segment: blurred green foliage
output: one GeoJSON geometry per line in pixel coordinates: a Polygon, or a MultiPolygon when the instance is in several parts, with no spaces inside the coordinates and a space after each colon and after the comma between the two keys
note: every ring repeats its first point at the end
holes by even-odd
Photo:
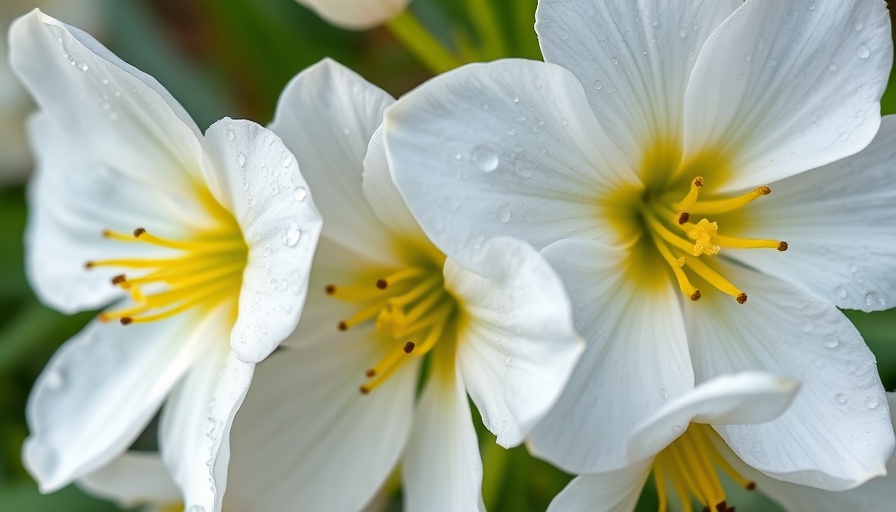
{"type": "MultiPolygon", "coordinates": [[[[397,97],[432,76],[385,28],[353,33],[330,26],[292,0],[144,0],[124,2],[108,0],[101,3],[100,39],[122,58],[157,78],[192,114],[202,129],[223,116],[248,118],[264,124],[271,119],[280,91],[295,74],[326,56],[340,61],[397,97]]],[[[92,318],[91,312],[67,317],[43,307],[28,287],[24,272],[22,239],[26,216],[25,189],[13,187],[0,191],[0,448],[0,512],[82,511],[101,512],[119,508],[86,495],[73,486],[46,496],[40,495],[20,462],[21,445],[26,435],[25,405],[30,386],[57,347],[92,318]]],[[[541,58],[533,28],[536,0],[413,0],[411,11],[435,36],[467,62],[505,57],[541,58]]],[[[523,447],[503,451],[479,422],[480,439],[485,469],[483,492],[488,509],[494,512],[542,511],[571,477],[545,463],[531,458],[523,447]]],[[[886,389],[896,389],[896,310],[871,314],[847,312],[877,356],[886,389]]],[[[759,493],[731,497],[740,510],[775,510],[759,493]]],[[[648,484],[638,510],[656,511],[655,491],[648,484]]],[[[881,103],[884,113],[896,113],[896,87],[890,87],[881,103]]],[[[387,510],[401,511],[401,497],[397,495],[387,504],[387,510]]]]}

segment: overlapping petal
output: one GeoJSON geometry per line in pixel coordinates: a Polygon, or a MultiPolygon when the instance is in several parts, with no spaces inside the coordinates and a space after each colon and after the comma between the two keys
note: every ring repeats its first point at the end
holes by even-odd
{"type": "Polygon", "coordinates": [[[548,512],[629,512],[635,509],[652,467],[652,458],[617,470],[596,474],[583,475],[576,478],[555,497],[548,508],[548,512]]]}
{"type": "Polygon", "coordinates": [[[705,45],[694,68],[685,101],[685,160],[708,150],[720,150],[731,159],[732,177],[725,187],[729,190],[758,186],[823,165],[858,152],[872,140],[880,123],[879,100],[888,80],[893,54],[889,19],[884,2],[872,1],[817,2],[813,0],[751,0],[725,21],[705,45]]]}
{"type": "Polygon", "coordinates": [[[408,6],[410,0],[296,0],[301,4],[311,8],[326,20],[338,26],[351,29],[367,29],[381,24],[396,16],[408,6]]]}
{"type": "Polygon", "coordinates": [[[144,504],[176,504],[182,502],[180,490],[172,480],[158,453],[131,451],[125,453],[102,468],[79,479],[77,485],[91,494],[113,500],[126,507],[144,504]]]}

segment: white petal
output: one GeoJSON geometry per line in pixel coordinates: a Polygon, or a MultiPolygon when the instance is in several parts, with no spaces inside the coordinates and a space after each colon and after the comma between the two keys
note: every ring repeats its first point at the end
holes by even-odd
{"type": "Polygon", "coordinates": [[[465,388],[451,358],[453,350],[447,350],[438,345],[434,354],[432,370],[429,380],[421,396],[403,461],[402,475],[404,484],[405,510],[412,512],[424,511],[433,512],[473,511],[479,509],[481,500],[482,464],[465,388]]]}
{"type": "Polygon", "coordinates": [[[10,31],[10,63],[38,104],[91,158],[138,182],[165,188],[174,194],[181,193],[200,180],[201,159],[200,133],[188,114],[155,79],[123,62],[87,34],[35,10],[15,22],[10,31]]]}
{"type": "Polygon", "coordinates": [[[31,434],[25,443],[22,459],[44,492],[56,490],[77,478],[104,465],[125,450],[155,414],[168,392],[199,355],[202,344],[195,342],[191,335],[197,320],[192,313],[188,312],[161,322],[123,326],[117,323],[101,323],[96,320],[64,345],[53,357],[36,383],[28,402],[27,415],[31,434]]]}
{"type": "Polygon", "coordinates": [[[896,116],[883,117],[881,128],[871,145],[855,155],[811,171],[772,184],[773,193],[757,202],[750,211],[748,226],[739,235],[756,238],[773,238],[787,241],[789,245],[787,252],[747,250],[732,250],[729,254],[740,261],[784,280],[794,282],[820,295],[839,307],[869,311],[888,309],[896,305],[896,238],[896,173],[892,172],[892,163],[896,158],[896,116]]]}
{"type": "Polygon", "coordinates": [[[628,252],[609,248],[591,242],[560,241],[544,249],[543,253],[563,280],[572,299],[577,326],[588,342],[588,347],[556,406],[534,431],[530,446],[537,455],[573,473],[589,473],[621,467],[625,464],[625,442],[633,428],[655,413],[668,399],[679,396],[693,388],[693,377],[684,327],[678,301],[679,292],[666,285],[650,294],[629,281],[628,252]]]}
{"type": "Polygon", "coordinates": [[[592,113],[580,84],[566,69],[550,64],[519,60],[506,60],[485,64],[473,64],[439,76],[409,94],[387,110],[385,125],[387,151],[396,185],[426,233],[443,252],[454,255],[493,236],[511,236],[530,242],[538,248],[574,233],[595,238],[614,237],[618,235],[596,221],[602,214],[600,199],[622,183],[638,183],[618,149],[609,141],[592,113]]]}
{"type": "Polygon", "coordinates": [[[612,140],[619,143],[634,166],[640,162],[645,148],[657,142],[656,137],[670,137],[675,144],[682,131],[685,92],[692,68],[705,41],[717,26],[741,4],[741,0],[711,0],[707,1],[677,0],[670,1],[650,0],[645,1],[615,0],[596,2],[589,0],[543,0],[538,3],[536,29],[546,61],[558,64],[572,71],[585,87],[586,94],[595,113],[612,140]]]}
{"type": "Polygon", "coordinates": [[[800,384],[794,381],[759,372],[743,372],[737,374],[714,377],[695,387],[693,391],[668,403],[654,415],[635,429],[628,440],[628,454],[631,461],[639,461],[652,458],[679,437],[688,427],[691,422],[719,425],[763,423],[775,419],[787,410],[797,393],[800,384]]]}
{"type": "Polygon", "coordinates": [[[735,452],[750,465],[778,479],[836,490],[848,488],[883,473],[885,462],[894,447],[893,430],[889,420],[888,409],[873,356],[853,326],[836,308],[799,288],[739,266],[719,261],[720,273],[746,290],[750,299],[742,306],[726,295],[707,289],[700,302],[685,304],[694,369],[698,382],[723,374],[749,370],[758,370],[801,381],[802,387],[793,404],[784,414],[772,422],[747,427],[729,426],[717,429],[735,452]]]}
{"type": "Polygon", "coordinates": [[[230,432],[234,417],[244,401],[254,374],[255,364],[242,361],[231,351],[220,374],[212,399],[208,406],[207,427],[202,442],[206,454],[203,472],[207,478],[206,484],[186,489],[185,503],[191,508],[196,507],[200,510],[221,511],[223,498],[228,480],[228,467],[230,460],[230,432]]]}
{"type": "Polygon", "coordinates": [[[368,395],[358,392],[366,371],[384,355],[384,344],[374,337],[372,329],[362,327],[338,333],[332,325],[332,335],[323,343],[314,343],[302,348],[283,348],[259,365],[250,393],[236,418],[232,433],[232,455],[229,486],[225,498],[225,508],[236,510],[292,510],[299,502],[303,511],[359,510],[371,499],[395,466],[410,430],[418,365],[409,364],[368,395]]]}
{"type": "Polygon", "coordinates": [[[155,453],[131,451],[125,453],[102,468],[79,479],[76,485],[91,494],[115,501],[125,507],[131,507],[142,503],[171,504],[182,502],[181,493],[169,474],[159,455],[155,453]]]}
{"type": "Polygon", "coordinates": [[[869,143],[878,129],[880,118],[879,100],[887,82],[893,57],[889,18],[885,3],[876,1],[751,0],[723,23],[705,46],[697,61],[687,90],[685,114],[685,160],[707,150],[717,150],[731,158],[730,167],[735,171],[725,188],[731,190],[759,185],[826,164],[857,152],[869,143]]]}
{"type": "Polygon", "coordinates": [[[163,236],[183,238],[192,230],[210,221],[206,212],[195,203],[182,197],[169,194],[152,183],[139,183],[88,157],[78,145],[44,112],[31,118],[28,127],[31,143],[37,158],[37,167],[28,191],[31,208],[25,235],[27,254],[26,267],[29,279],[42,300],[59,310],[70,313],[85,309],[98,309],[123,293],[109,282],[113,275],[120,273],[120,269],[104,268],[85,269],[85,263],[90,260],[139,256],[148,257],[162,254],[157,249],[143,244],[127,244],[104,238],[102,233],[106,228],[128,234],[138,227],[144,227],[163,236]]]}
{"type": "Polygon", "coordinates": [[[565,487],[562,492],[555,497],[548,508],[548,512],[630,512],[634,510],[638,502],[644,485],[651,471],[653,459],[633,464],[620,470],[610,472],[580,476],[576,478],[565,487]]]}
{"type": "Polygon", "coordinates": [[[212,125],[207,132],[207,148],[216,172],[210,187],[222,204],[232,212],[239,224],[250,250],[240,293],[239,314],[231,336],[231,345],[238,357],[245,362],[256,363],[269,354],[296,328],[306,296],[311,263],[321,228],[321,217],[309,195],[294,196],[294,191],[308,187],[292,155],[280,139],[272,132],[250,121],[238,121],[225,118],[212,125]]]}
{"type": "MultiPolygon", "coordinates": [[[[887,464],[887,476],[876,478],[855,489],[848,491],[834,492],[778,481],[755,471],[745,472],[745,476],[755,479],[760,490],[792,511],[809,510],[820,512],[840,512],[849,510],[862,511],[886,510],[896,503],[896,457],[891,457],[887,464]]],[[[887,397],[891,411],[896,407],[896,400],[893,393],[888,393],[887,397]]]]}
{"type": "Polygon", "coordinates": [[[159,442],[162,456],[174,480],[182,490],[186,502],[195,502],[195,496],[209,487],[208,460],[208,451],[204,441],[209,429],[209,410],[221,372],[231,351],[227,345],[230,308],[222,307],[209,315],[209,328],[205,333],[204,339],[199,340],[202,344],[202,355],[173,390],[163,410],[159,430],[159,442]]]}
{"type": "Polygon", "coordinates": [[[296,0],[301,4],[308,6],[329,22],[340,27],[352,29],[367,29],[384,23],[401,13],[407,6],[410,0],[296,0]]]}
{"type": "Polygon", "coordinates": [[[489,241],[466,259],[475,264],[466,270],[449,257],[445,266],[445,285],[462,305],[464,328],[459,335],[457,353],[458,367],[468,392],[480,411],[484,425],[497,436],[497,442],[505,448],[519,444],[557,400],[584,348],[584,342],[576,333],[572,316],[572,308],[562,283],[555,273],[534,249],[522,242],[508,238],[497,238],[489,241]]]}
{"type": "Polygon", "coordinates": [[[326,59],[299,74],[287,85],[279,101],[275,118],[269,127],[279,135],[297,158],[302,172],[309,184],[322,215],[326,219],[325,236],[347,247],[363,247],[374,256],[382,248],[381,231],[376,216],[364,196],[362,190],[363,163],[371,137],[382,122],[384,109],[394,101],[390,96],[345,67],[326,59]]]}
{"type": "Polygon", "coordinates": [[[363,189],[364,194],[374,213],[386,228],[396,235],[411,238],[426,238],[421,228],[411,213],[395,185],[389,168],[384,141],[384,132],[381,125],[374,134],[371,139],[367,154],[364,160],[363,189]]]}

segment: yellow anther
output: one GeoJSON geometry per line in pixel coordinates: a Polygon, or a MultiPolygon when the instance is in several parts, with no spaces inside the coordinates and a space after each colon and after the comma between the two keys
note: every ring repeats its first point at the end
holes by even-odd
{"type": "Polygon", "coordinates": [[[676,205],[679,211],[689,211],[693,205],[697,202],[700,190],[703,186],[704,182],[703,177],[698,176],[692,180],[690,188],[688,193],[683,200],[676,205]]]}

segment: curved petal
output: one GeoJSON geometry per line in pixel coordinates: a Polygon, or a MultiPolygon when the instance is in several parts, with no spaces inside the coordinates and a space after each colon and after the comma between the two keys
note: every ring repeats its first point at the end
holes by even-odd
{"type": "Polygon", "coordinates": [[[421,228],[407,206],[396,187],[389,169],[384,140],[384,132],[381,125],[373,135],[364,161],[363,190],[365,196],[374,213],[384,226],[397,235],[409,238],[426,238],[421,228]]]}
{"type": "Polygon", "coordinates": [[[633,428],[651,416],[671,397],[677,397],[691,390],[694,382],[683,321],[678,302],[679,292],[666,283],[652,291],[641,289],[631,282],[627,261],[630,253],[583,241],[560,241],[544,249],[543,253],[563,280],[572,300],[577,326],[588,342],[588,346],[556,406],[534,431],[530,445],[533,453],[568,471],[576,473],[591,473],[625,466],[625,443],[633,428]]]}
{"type": "MultiPolygon", "coordinates": [[[[896,503],[896,457],[891,457],[887,464],[887,476],[874,479],[853,490],[838,492],[832,492],[820,489],[778,481],[750,468],[742,473],[757,482],[757,487],[763,492],[792,511],[809,510],[820,512],[840,512],[848,510],[864,511],[869,510],[885,510],[896,503]]],[[[896,400],[893,393],[888,393],[887,397],[891,411],[896,407],[896,400]]]]}
{"type": "Polygon", "coordinates": [[[718,427],[718,431],[738,455],[751,466],[782,480],[836,490],[848,489],[884,472],[885,463],[895,445],[887,406],[873,356],[854,327],[835,307],[799,288],[736,265],[719,262],[720,273],[748,290],[749,300],[741,306],[727,296],[707,290],[702,300],[684,306],[689,329],[692,359],[698,383],[717,375],[749,370],[758,370],[801,381],[802,387],[792,406],[776,420],[760,425],[718,427]]]}
{"type": "Polygon", "coordinates": [[[598,2],[591,0],[541,0],[536,11],[536,30],[546,61],[558,64],[572,71],[584,86],[591,106],[610,138],[621,146],[633,165],[640,163],[646,147],[662,142],[679,143],[682,131],[685,92],[694,63],[704,43],[717,26],[741,4],[742,0],[639,0],[613,0],[598,2]]]}
{"type": "Polygon", "coordinates": [[[482,464],[468,401],[461,378],[455,368],[453,356],[453,347],[438,345],[435,350],[430,378],[421,396],[403,461],[402,473],[404,486],[405,508],[408,512],[426,511],[431,512],[473,511],[481,509],[482,464]]]}
{"type": "Polygon", "coordinates": [[[634,510],[640,497],[642,490],[651,471],[653,460],[650,459],[630,465],[620,470],[603,473],[580,476],[574,479],[552,501],[547,512],[630,512],[634,510]]]}
{"type": "Polygon", "coordinates": [[[476,264],[465,270],[450,258],[445,263],[445,285],[462,305],[463,327],[458,336],[457,358],[459,371],[470,396],[479,409],[484,425],[497,436],[497,443],[507,448],[521,443],[557,400],[584,348],[584,342],[575,331],[569,299],[558,276],[533,248],[522,242],[508,238],[495,238],[466,258],[476,264]]]}
{"type": "Polygon", "coordinates": [[[198,359],[172,392],[163,409],[159,432],[159,443],[162,457],[174,480],[181,489],[186,502],[195,502],[197,494],[201,495],[209,486],[208,462],[208,450],[204,443],[209,427],[209,411],[221,371],[225,366],[230,350],[228,344],[230,307],[223,307],[208,315],[209,327],[200,340],[202,357],[198,359]]]}
{"type": "Polygon", "coordinates": [[[63,312],[70,313],[86,309],[98,309],[122,295],[120,289],[111,285],[110,279],[121,270],[103,266],[86,271],[85,262],[92,260],[138,256],[149,257],[162,254],[158,249],[144,244],[126,244],[105,238],[102,234],[105,229],[128,233],[139,227],[144,227],[165,236],[184,238],[195,228],[211,221],[205,211],[194,202],[168,193],[152,183],[144,184],[125,178],[104,164],[91,160],[45,112],[31,117],[28,126],[30,140],[36,155],[37,167],[28,191],[31,208],[24,238],[27,250],[26,268],[29,279],[42,301],[63,312]]]}
{"type": "Polygon", "coordinates": [[[407,6],[410,0],[296,0],[301,4],[311,8],[330,23],[344,28],[355,29],[366,29],[382,24],[401,13],[407,6]]]}
{"type": "Polygon", "coordinates": [[[160,322],[123,326],[119,324],[94,321],[57,351],[37,381],[29,398],[27,413],[30,435],[23,448],[24,462],[44,492],[52,491],[104,465],[124,451],[152,418],[170,390],[201,353],[202,344],[194,342],[193,335],[203,330],[193,312],[187,312],[160,322]]]}
{"type": "MultiPolygon", "coordinates": [[[[372,135],[382,122],[384,109],[395,101],[389,95],[338,63],[326,59],[299,74],[289,83],[280,97],[275,118],[269,128],[279,135],[298,160],[300,168],[311,189],[326,224],[324,236],[350,248],[360,247],[375,257],[383,244],[379,240],[381,232],[377,218],[362,192],[363,164],[372,135]]],[[[389,259],[387,253],[381,259],[389,259]]]]}
{"type": "Polygon", "coordinates": [[[98,470],[80,478],[76,483],[80,488],[91,494],[115,501],[126,508],[145,503],[160,504],[176,504],[182,502],[180,490],[172,479],[158,454],[154,453],[131,451],[124,454],[98,470]]]}
{"type": "Polygon", "coordinates": [[[685,159],[708,150],[720,151],[728,157],[735,172],[724,188],[731,190],[757,186],[823,165],[858,152],[872,140],[880,122],[880,98],[887,83],[893,55],[889,18],[884,1],[751,0],[725,21],[705,46],[696,63],[686,95],[685,116],[685,159]]]}
{"type": "Polygon", "coordinates": [[[773,420],[787,410],[798,392],[799,384],[794,381],[759,372],[743,372],[737,374],[714,377],[695,387],[693,391],[669,402],[648,420],[637,427],[630,436],[627,443],[629,460],[638,461],[650,459],[669,445],[683,433],[691,422],[719,425],[764,423],[773,420]]]}
{"type": "Polygon", "coordinates": [[[225,508],[235,510],[292,510],[299,502],[303,511],[359,510],[372,498],[394,467],[410,431],[418,364],[407,365],[368,395],[361,395],[358,389],[368,368],[384,355],[383,345],[374,338],[371,329],[360,327],[329,337],[326,343],[316,343],[300,348],[284,347],[259,365],[251,390],[234,423],[231,445],[230,485],[225,496],[225,508]]]}
{"type": "Polygon", "coordinates": [[[200,173],[202,159],[200,144],[201,134],[187,113],[155,79],[123,62],[87,34],[35,10],[16,21],[10,30],[10,63],[38,104],[76,143],[90,158],[139,183],[166,188],[171,194],[180,194],[201,180],[200,173]]]}
{"type": "Polygon", "coordinates": [[[231,335],[231,347],[242,361],[252,363],[260,361],[296,328],[306,297],[311,263],[323,222],[309,194],[295,195],[292,191],[308,187],[288,149],[274,133],[252,122],[226,118],[212,125],[207,132],[206,144],[215,172],[209,187],[221,203],[233,213],[242,230],[246,242],[250,249],[240,292],[239,313],[231,335]]]}
{"type": "Polygon", "coordinates": [[[385,131],[387,152],[397,187],[427,234],[442,251],[453,256],[494,236],[510,236],[528,241],[539,248],[573,233],[596,238],[617,236],[596,219],[602,217],[602,198],[624,183],[637,183],[637,179],[617,148],[608,139],[592,113],[581,86],[574,76],[559,66],[523,60],[506,60],[485,64],[473,64],[441,75],[404,97],[386,112],[385,131]]]}
{"type": "Polygon", "coordinates": [[[729,256],[783,280],[796,283],[818,294],[839,307],[870,311],[888,309],[896,305],[896,238],[896,173],[892,172],[892,163],[896,158],[896,116],[883,117],[881,128],[871,145],[855,155],[814,170],[772,184],[773,193],[751,208],[742,236],[786,240],[789,245],[788,252],[731,250],[729,256]]]}

